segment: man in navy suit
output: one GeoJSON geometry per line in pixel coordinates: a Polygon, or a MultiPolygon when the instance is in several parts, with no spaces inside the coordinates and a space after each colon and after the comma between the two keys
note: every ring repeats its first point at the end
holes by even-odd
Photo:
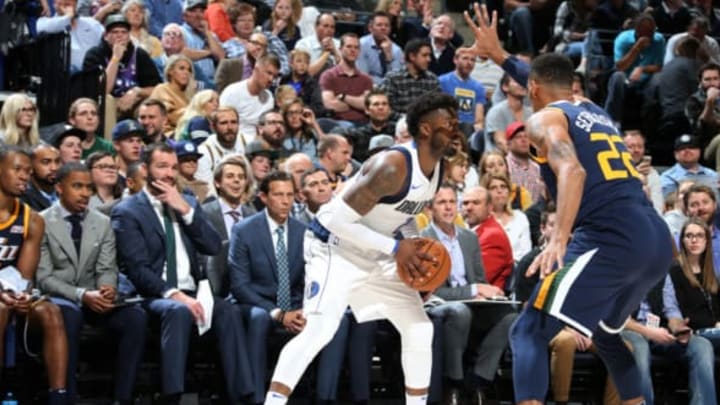
{"type": "MultiPolygon", "coordinates": [[[[194,198],[180,193],[177,188],[178,162],[174,149],[167,144],[151,144],[145,152],[144,161],[147,171],[147,185],[143,190],[121,202],[112,211],[112,225],[116,235],[119,263],[141,295],[146,298],[145,305],[149,313],[159,319],[161,324],[161,349],[162,389],[166,404],[178,404],[184,389],[184,376],[191,331],[195,323],[202,324],[206,322],[202,305],[195,297],[198,284],[204,277],[199,267],[197,254],[214,255],[220,253],[221,239],[194,198]]],[[[226,301],[215,299],[212,317],[212,327],[216,337],[224,374],[229,402],[236,403],[253,388],[239,378],[243,346],[237,343],[244,340],[240,312],[226,301]]]]}
{"type": "MultiPolygon", "coordinates": [[[[260,197],[266,208],[262,211],[233,226],[230,242],[228,267],[232,294],[239,304],[248,323],[249,344],[253,349],[250,358],[255,380],[255,403],[262,403],[265,397],[267,364],[267,337],[270,332],[284,329],[294,335],[304,328],[306,320],[302,310],[304,287],[304,270],[303,247],[305,225],[289,216],[295,196],[292,176],[285,172],[272,172],[265,177],[260,186],[260,197]]],[[[347,322],[344,322],[320,359],[317,394],[319,403],[334,401],[347,338],[347,322]]]]}

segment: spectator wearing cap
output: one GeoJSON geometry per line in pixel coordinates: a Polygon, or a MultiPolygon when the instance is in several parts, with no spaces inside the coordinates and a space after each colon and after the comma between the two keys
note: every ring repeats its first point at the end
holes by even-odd
{"type": "Polygon", "coordinates": [[[488,111],[485,122],[485,143],[484,152],[499,149],[504,153],[508,153],[506,129],[512,122],[519,121],[525,122],[529,118],[532,113],[532,109],[528,106],[524,105],[523,101],[528,91],[513,79],[507,73],[503,75],[500,84],[500,89],[505,94],[506,99],[492,106],[488,111]]]}
{"type": "Polygon", "coordinates": [[[456,50],[454,56],[455,70],[444,74],[438,77],[442,91],[454,97],[457,101],[459,106],[458,113],[458,119],[460,123],[464,123],[472,127],[474,131],[482,131],[484,126],[486,95],[486,91],[482,84],[470,76],[474,69],[476,61],[476,54],[469,48],[463,47],[456,50]]]}
{"type": "Polygon", "coordinates": [[[718,182],[718,174],[713,170],[699,164],[701,148],[697,138],[694,135],[684,134],[675,139],[674,146],[674,156],[677,163],[662,173],[660,177],[662,186],[662,192],[665,199],[672,192],[676,191],[680,182],[686,180],[692,180],[698,185],[706,185],[717,192],[718,182]]]}
{"type": "Polygon", "coordinates": [[[511,124],[507,127],[505,132],[508,146],[508,151],[506,158],[510,179],[512,183],[525,188],[530,192],[531,198],[533,203],[543,198],[545,186],[540,173],[540,166],[530,158],[530,144],[528,135],[522,122],[516,121],[511,124]]]}
{"type": "Polygon", "coordinates": [[[245,155],[250,163],[251,170],[253,174],[255,183],[259,185],[262,181],[273,168],[274,161],[278,158],[278,152],[265,145],[265,143],[257,139],[246,146],[245,155]]]}
{"type": "Polygon", "coordinates": [[[166,137],[163,131],[167,121],[167,110],[162,101],[152,98],[148,98],[141,103],[137,111],[137,119],[138,121],[144,129],[143,142],[148,145],[154,143],[166,141],[166,137]]]}
{"type": "Polygon", "coordinates": [[[182,137],[181,140],[187,140],[193,142],[197,146],[199,146],[207,140],[212,134],[211,124],[208,118],[201,116],[196,116],[191,118],[187,125],[182,137]]]}
{"type": "Polygon", "coordinates": [[[199,152],[203,155],[198,162],[198,170],[195,177],[200,180],[210,183],[213,178],[213,173],[218,163],[226,156],[236,154],[243,154],[245,150],[245,145],[238,133],[239,123],[238,114],[234,108],[226,106],[220,106],[211,116],[211,123],[214,134],[210,135],[198,148],[199,152]]]}
{"type": "Polygon", "coordinates": [[[53,136],[50,142],[54,147],[58,149],[60,155],[61,163],[64,164],[71,162],[78,162],[81,160],[82,152],[81,142],[85,139],[86,134],[84,131],[69,125],[65,125],[53,136]]]}
{"type": "Polygon", "coordinates": [[[346,178],[342,173],[347,167],[351,160],[352,147],[346,138],[340,135],[334,134],[329,134],[321,140],[318,146],[318,159],[317,163],[328,172],[331,184],[331,188],[335,191],[339,191],[339,187],[346,178]]]}
{"type": "MultiPolygon", "coordinates": [[[[190,140],[189,136],[187,132],[187,127],[190,120],[195,117],[202,117],[206,119],[209,126],[209,119],[212,113],[216,111],[219,106],[219,94],[214,90],[207,89],[199,91],[191,98],[190,102],[182,116],[178,120],[174,137],[177,140],[190,140]]],[[[195,145],[199,145],[197,141],[195,145]]]]}
{"type": "Polygon", "coordinates": [[[184,31],[185,41],[187,49],[184,54],[194,61],[197,68],[205,79],[206,88],[214,88],[214,77],[216,62],[218,63],[225,57],[225,53],[220,42],[215,35],[210,29],[209,25],[204,15],[207,4],[206,0],[185,0],[183,8],[183,22],[182,26],[184,31]]]}
{"type": "Polygon", "coordinates": [[[101,23],[93,17],[78,16],[76,11],[77,5],[77,0],[56,0],[55,5],[56,15],[40,17],[37,22],[37,28],[38,34],[48,33],[46,34],[65,32],[69,29],[71,44],[71,72],[78,72],[82,70],[84,57],[87,51],[98,44],[103,36],[104,29],[101,23]]]}
{"type": "Polygon", "coordinates": [[[126,177],[127,167],[131,164],[140,160],[145,132],[138,122],[130,119],[126,119],[117,123],[112,132],[112,136],[113,144],[117,152],[118,173],[122,176],[122,178],[126,177]]]}
{"type": "Polygon", "coordinates": [[[369,91],[364,99],[365,111],[369,119],[368,123],[352,128],[337,128],[331,131],[345,136],[353,146],[353,158],[358,161],[362,162],[370,156],[368,144],[371,138],[379,134],[391,135],[395,135],[395,123],[392,119],[393,112],[387,95],[383,90],[375,88],[369,91]]]}
{"type": "Polygon", "coordinates": [[[106,126],[114,125],[116,114],[124,117],[132,114],[132,110],[139,102],[148,97],[155,86],[161,82],[153,61],[147,52],[140,48],[136,48],[130,40],[129,32],[130,26],[126,18],[118,14],[108,16],[105,22],[105,33],[102,41],[96,46],[90,49],[85,56],[82,70],[87,71],[105,71],[106,83],[105,93],[110,96],[106,99],[107,106],[105,112],[106,126]]]}
{"type": "Polygon", "coordinates": [[[21,198],[21,200],[27,204],[35,211],[40,212],[51,206],[57,199],[57,194],[55,188],[57,172],[62,164],[60,158],[60,154],[56,147],[49,144],[42,143],[33,147],[31,155],[32,173],[26,189],[21,198]]]}
{"type": "Polygon", "coordinates": [[[207,182],[195,178],[198,166],[198,160],[203,156],[198,151],[197,147],[194,143],[187,141],[179,141],[174,144],[174,148],[178,159],[178,175],[177,182],[180,189],[191,192],[196,197],[199,202],[205,201],[209,195],[210,190],[207,182]]]}
{"type": "Polygon", "coordinates": [[[382,134],[373,136],[370,140],[368,150],[368,158],[380,152],[393,146],[394,144],[394,139],[390,135],[382,134]]]}
{"type": "Polygon", "coordinates": [[[183,0],[143,0],[148,13],[151,17],[149,20],[149,33],[158,38],[161,38],[163,28],[170,23],[174,23],[181,24],[183,21],[183,0]]]}
{"type": "Polygon", "coordinates": [[[73,126],[85,132],[85,137],[82,143],[82,159],[86,159],[90,154],[101,151],[115,154],[115,150],[111,142],[101,137],[97,136],[96,132],[99,126],[98,104],[95,100],[88,98],[79,98],[70,105],[68,115],[68,123],[73,126]]]}

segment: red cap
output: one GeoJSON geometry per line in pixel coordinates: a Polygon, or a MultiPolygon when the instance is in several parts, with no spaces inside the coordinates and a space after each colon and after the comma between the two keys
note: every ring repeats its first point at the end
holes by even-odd
{"type": "Polygon", "coordinates": [[[506,139],[509,140],[518,132],[525,129],[524,123],[520,121],[516,121],[507,126],[506,131],[506,139]]]}

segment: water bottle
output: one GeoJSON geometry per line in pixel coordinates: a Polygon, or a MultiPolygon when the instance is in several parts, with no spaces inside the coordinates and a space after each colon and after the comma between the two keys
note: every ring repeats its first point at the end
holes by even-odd
{"type": "Polygon", "coordinates": [[[12,392],[7,392],[7,393],[0,404],[1,405],[17,405],[19,404],[17,400],[12,392]]]}

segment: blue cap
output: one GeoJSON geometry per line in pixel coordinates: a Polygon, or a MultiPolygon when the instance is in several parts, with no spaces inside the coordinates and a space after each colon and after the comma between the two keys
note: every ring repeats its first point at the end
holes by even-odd
{"type": "Polygon", "coordinates": [[[145,137],[146,133],[145,129],[135,120],[131,119],[126,119],[121,121],[120,121],[113,127],[112,134],[112,140],[116,141],[132,136],[136,136],[145,137]]]}
{"type": "Polygon", "coordinates": [[[186,157],[192,157],[199,158],[203,156],[198,150],[197,146],[193,142],[187,141],[177,141],[173,146],[175,150],[176,154],[179,159],[186,157]]]}
{"type": "Polygon", "coordinates": [[[212,133],[209,121],[205,117],[199,116],[191,118],[187,125],[186,131],[191,141],[196,145],[198,145],[206,140],[212,133]]]}

